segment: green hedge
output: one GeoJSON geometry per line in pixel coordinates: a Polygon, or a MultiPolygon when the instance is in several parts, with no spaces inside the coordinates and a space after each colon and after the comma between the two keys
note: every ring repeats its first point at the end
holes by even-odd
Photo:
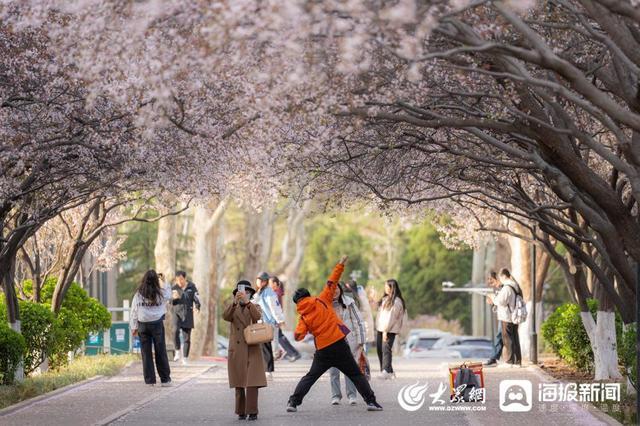
{"type": "Polygon", "coordinates": [[[637,328],[635,323],[627,326],[623,332],[622,337],[619,343],[618,348],[619,359],[625,370],[625,374],[629,379],[633,386],[638,390],[638,385],[636,380],[637,376],[636,351],[636,333],[637,328]]]}
{"type": "Polygon", "coordinates": [[[24,354],[24,371],[27,376],[36,369],[47,357],[51,355],[53,346],[55,343],[55,334],[56,320],[55,316],[48,305],[36,303],[28,301],[20,301],[19,304],[21,323],[21,333],[25,340],[26,346],[24,354]]]}
{"type": "MultiPolygon", "coordinates": [[[[594,357],[591,345],[580,315],[580,309],[577,304],[566,303],[555,310],[542,325],[542,333],[545,340],[553,352],[567,363],[584,372],[594,372],[594,357]]],[[[616,338],[619,349],[623,338],[621,319],[616,312],[616,338]]],[[[587,300],[589,309],[595,320],[599,302],[595,300],[587,300]]],[[[623,363],[620,349],[619,351],[619,361],[623,363]]]]}
{"type": "Polygon", "coordinates": [[[25,340],[21,334],[11,329],[5,320],[0,323],[0,384],[5,385],[9,385],[13,383],[16,370],[26,347],[25,340]]]}
{"type": "MultiPolygon", "coordinates": [[[[51,310],[51,300],[56,283],[56,279],[48,279],[44,284],[41,292],[42,304],[29,301],[20,301],[19,305],[21,320],[21,329],[25,344],[23,351],[25,374],[29,374],[37,368],[45,358],[49,359],[50,368],[55,369],[68,364],[68,352],[77,350],[90,333],[103,331],[111,326],[111,316],[107,309],[97,300],[88,296],[85,290],[76,283],[72,283],[63,301],[60,311],[55,315],[51,310]]],[[[6,305],[2,296],[0,302],[0,322],[7,324],[6,305]]],[[[30,281],[26,281],[23,285],[23,292],[30,297],[32,286],[30,281]]]]}

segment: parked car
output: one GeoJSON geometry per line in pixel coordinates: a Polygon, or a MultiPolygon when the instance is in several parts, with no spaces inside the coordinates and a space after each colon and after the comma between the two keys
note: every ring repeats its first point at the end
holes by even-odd
{"type": "Polygon", "coordinates": [[[469,336],[447,335],[449,336],[444,336],[440,339],[433,345],[432,349],[442,349],[447,348],[453,346],[465,345],[472,346],[489,347],[493,347],[493,343],[492,340],[486,337],[473,336],[469,336]]]}
{"type": "MultiPolygon", "coordinates": [[[[494,348],[492,347],[479,346],[467,345],[458,345],[452,348],[450,352],[458,354],[460,358],[466,359],[477,360],[485,360],[492,357],[494,352],[494,348]]],[[[458,358],[455,355],[451,357],[458,358]]]]}
{"type": "Polygon", "coordinates": [[[229,341],[227,337],[221,335],[217,335],[217,355],[221,357],[227,357],[228,353],[229,341]]]}
{"type": "Polygon", "coordinates": [[[419,352],[431,350],[434,344],[442,337],[450,335],[450,333],[435,329],[413,329],[409,332],[406,344],[403,351],[403,356],[410,358],[415,354],[419,352]]]}
{"type": "Polygon", "coordinates": [[[471,336],[446,335],[437,340],[428,351],[412,352],[412,358],[440,358],[444,359],[453,358],[472,358],[481,357],[480,354],[488,353],[493,350],[493,344],[491,340],[485,337],[471,336]]]}

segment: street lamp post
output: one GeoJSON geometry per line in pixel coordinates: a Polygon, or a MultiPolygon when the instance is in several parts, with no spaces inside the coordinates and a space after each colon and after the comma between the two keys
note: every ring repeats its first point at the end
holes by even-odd
{"type": "MultiPolygon", "coordinates": [[[[640,261],[636,265],[637,272],[636,283],[636,387],[640,380],[640,261]]],[[[640,392],[636,392],[636,416],[640,415],[640,392]]]]}
{"type": "Polygon", "coordinates": [[[535,245],[536,228],[534,224],[533,233],[533,239],[531,251],[532,260],[531,263],[531,270],[532,308],[531,318],[532,322],[531,340],[530,351],[530,359],[533,364],[538,364],[537,332],[536,323],[536,243],[535,245]]]}

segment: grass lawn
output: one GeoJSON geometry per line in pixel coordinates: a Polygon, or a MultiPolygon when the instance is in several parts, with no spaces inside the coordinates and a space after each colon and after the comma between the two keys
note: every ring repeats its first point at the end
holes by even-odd
{"type": "Polygon", "coordinates": [[[96,356],[84,356],[77,358],[67,366],[55,371],[50,371],[38,376],[26,378],[23,382],[8,386],[0,386],[0,409],[19,402],[92,377],[97,375],[112,376],[118,373],[128,362],[136,359],[136,357],[131,355],[98,355],[96,356]]]}

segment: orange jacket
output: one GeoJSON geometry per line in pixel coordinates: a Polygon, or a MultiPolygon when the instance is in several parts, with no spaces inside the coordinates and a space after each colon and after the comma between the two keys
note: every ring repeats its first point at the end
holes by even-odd
{"type": "Polygon", "coordinates": [[[337,264],[334,268],[329,278],[325,287],[318,297],[308,297],[304,298],[297,303],[296,308],[300,318],[294,333],[294,338],[298,341],[303,339],[307,333],[311,333],[315,338],[316,349],[320,350],[344,338],[348,332],[348,329],[337,316],[333,309],[333,298],[336,287],[344,270],[344,264],[337,264]]]}

